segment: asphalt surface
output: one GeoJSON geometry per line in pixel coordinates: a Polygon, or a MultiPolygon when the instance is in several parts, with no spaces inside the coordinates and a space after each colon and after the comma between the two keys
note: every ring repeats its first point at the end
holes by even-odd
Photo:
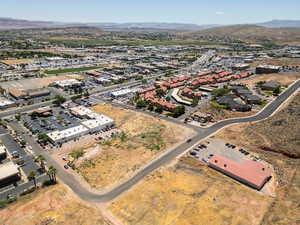
{"type": "Polygon", "coordinates": [[[52,165],[57,168],[57,176],[66,184],[81,198],[85,200],[97,202],[106,202],[112,200],[124,192],[128,190],[140,181],[146,176],[156,169],[169,162],[178,156],[186,151],[197,143],[201,140],[208,137],[217,131],[225,127],[225,126],[237,123],[253,122],[265,119],[271,115],[294,93],[295,93],[300,86],[300,80],[298,80],[284,92],[279,96],[272,102],[265,107],[262,111],[255,115],[250,117],[245,118],[231,119],[222,121],[215,124],[210,127],[206,128],[198,128],[197,133],[190,142],[186,142],[174,149],[161,156],[142,169],[135,175],[124,183],[120,185],[112,190],[104,194],[99,194],[93,193],[87,190],[82,186],[78,182],[73,175],[70,174],[63,168],[45,151],[40,147],[30,135],[26,134],[27,132],[21,125],[17,125],[17,130],[21,131],[25,131],[23,138],[32,146],[35,153],[43,155],[46,158],[48,165],[52,165]]]}

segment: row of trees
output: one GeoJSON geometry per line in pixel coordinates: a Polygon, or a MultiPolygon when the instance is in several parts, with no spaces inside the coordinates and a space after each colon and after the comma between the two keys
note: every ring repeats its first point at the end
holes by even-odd
{"type": "MultiPolygon", "coordinates": [[[[38,162],[43,170],[47,172],[48,175],[51,183],[55,184],[57,182],[56,178],[57,170],[55,167],[51,166],[49,167],[47,171],[46,170],[45,165],[45,158],[41,155],[40,155],[35,158],[35,162],[38,162]]],[[[36,177],[37,175],[35,171],[31,171],[27,177],[29,181],[33,181],[34,183],[35,189],[37,186],[36,177]]]]}

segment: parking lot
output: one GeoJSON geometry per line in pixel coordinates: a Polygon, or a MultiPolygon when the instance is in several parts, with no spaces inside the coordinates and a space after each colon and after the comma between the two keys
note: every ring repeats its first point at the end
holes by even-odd
{"type": "Polygon", "coordinates": [[[40,170],[40,166],[34,161],[34,156],[33,156],[25,151],[25,149],[20,146],[14,138],[14,137],[7,133],[8,134],[1,135],[0,140],[6,148],[8,153],[10,157],[5,159],[6,160],[1,161],[1,163],[8,163],[11,159],[14,163],[19,165],[21,170],[21,176],[22,174],[21,180],[18,181],[4,186],[0,186],[0,193],[19,186],[25,184],[27,180],[27,178],[32,171],[35,171],[38,177],[42,175],[43,171],[40,170]]]}
{"type": "Polygon", "coordinates": [[[35,118],[29,115],[24,115],[22,118],[27,128],[29,128],[34,134],[39,133],[47,133],[56,130],[62,130],[80,125],[80,122],[72,115],[66,111],[65,111],[60,108],[52,108],[52,115],[47,117],[37,117],[35,118]]]}
{"type": "Polygon", "coordinates": [[[209,138],[207,141],[199,143],[198,145],[191,150],[190,150],[188,154],[192,157],[197,159],[203,162],[207,163],[210,157],[214,155],[220,155],[222,156],[230,159],[237,162],[242,162],[248,159],[249,160],[250,159],[258,161],[259,159],[254,156],[251,154],[245,149],[239,148],[239,147],[223,141],[219,139],[215,139],[209,138]]]}

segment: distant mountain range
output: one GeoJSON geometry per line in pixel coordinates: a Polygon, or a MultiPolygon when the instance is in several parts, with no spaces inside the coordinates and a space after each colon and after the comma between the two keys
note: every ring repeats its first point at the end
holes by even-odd
{"type": "MultiPolygon", "coordinates": [[[[195,24],[175,23],[139,23],[70,23],[47,21],[34,21],[17,19],[9,18],[0,18],[0,29],[14,29],[37,28],[44,28],[63,27],[86,26],[91,26],[101,28],[108,31],[121,31],[128,30],[132,31],[137,30],[188,30],[192,31],[225,26],[223,25],[214,24],[200,25],[195,24]]],[[[271,28],[300,27],[300,20],[273,20],[271,21],[254,24],[255,25],[271,28]]]]}
{"type": "Polygon", "coordinates": [[[300,42],[300,27],[267,27],[255,25],[236,25],[217,27],[207,29],[203,30],[191,31],[181,32],[180,35],[188,37],[195,39],[204,40],[236,40],[262,43],[265,42],[283,43],[290,42],[300,42]]]}
{"type": "Polygon", "coordinates": [[[300,27],[300,20],[274,20],[270,21],[261,23],[257,23],[256,25],[261,26],[272,28],[281,28],[294,27],[298,27],[296,28],[300,27]]]}

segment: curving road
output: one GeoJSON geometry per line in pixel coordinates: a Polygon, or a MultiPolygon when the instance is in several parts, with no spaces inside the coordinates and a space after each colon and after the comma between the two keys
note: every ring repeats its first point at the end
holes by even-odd
{"type": "MultiPolygon", "coordinates": [[[[197,134],[193,137],[191,142],[182,144],[176,148],[164,154],[158,158],[153,161],[145,167],[139,171],[131,178],[124,183],[118,186],[112,190],[104,194],[99,194],[93,193],[88,190],[84,187],[79,184],[74,176],[70,174],[63,168],[47,153],[33,140],[31,136],[25,134],[24,137],[27,142],[32,146],[36,154],[41,154],[45,157],[48,162],[48,165],[52,165],[58,169],[58,177],[66,184],[81,198],[85,200],[99,202],[106,202],[112,200],[135,185],[151,172],[172,160],[189,149],[199,141],[208,137],[214,133],[228,125],[238,123],[253,122],[265,119],[272,115],[285,101],[299,89],[300,85],[300,80],[298,80],[273,101],[267,105],[264,109],[257,114],[253,116],[244,118],[240,118],[225,120],[217,123],[207,128],[197,128],[197,134]]],[[[14,124],[14,129],[20,130],[24,129],[19,124],[14,124]]]]}

